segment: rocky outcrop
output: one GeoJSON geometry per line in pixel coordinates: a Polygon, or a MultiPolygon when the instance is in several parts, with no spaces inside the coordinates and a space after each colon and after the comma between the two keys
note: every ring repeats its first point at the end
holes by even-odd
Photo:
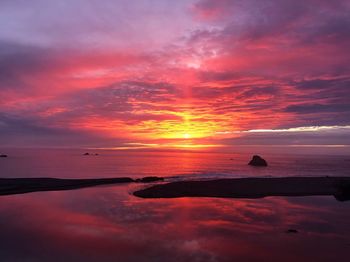
{"type": "Polygon", "coordinates": [[[87,152],[82,155],[87,156],[91,156],[89,155],[93,156],[91,155],[96,156],[100,155],[97,153],[89,153],[87,152]]]}
{"type": "Polygon", "coordinates": [[[340,201],[346,201],[350,200],[350,183],[346,184],[347,183],[343,183],[343,184],[339,186],[337,191],[335,195],[334,195],[337,200],[340,201]]]}
{"type": "Polygon", "coordinates": [[[254,155],[252,159],[248,164],[252,166],[264,166],[264,167],[268,166],[268,165],[265,159],[262,158],[258,155],[254,155]]]}
{"type": "Polygon", "coordinates": [[[161,177],[152,176],[148,176],[150,177],[145,177],[138,179],[135,180],[135,182],[147,183],[159,181],[163,181],[165,179],[161,177]]]}
{"type": "Polygon", "coordinates": [[[9,156],[5,154],[0,154],[0,157],[5,158],[9,156]]]}

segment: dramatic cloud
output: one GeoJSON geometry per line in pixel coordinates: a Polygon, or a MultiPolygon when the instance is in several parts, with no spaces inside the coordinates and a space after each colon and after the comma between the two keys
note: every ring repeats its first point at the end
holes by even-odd
{"type": "Polygon", "coordinates": [[[335,128],[331,133],[316,129],[311,133],[302,132],[297,128],[313,126],[320,127],[348,126],[350,109],[350,56],[348,50],[350,43],[350,3],[344,0],[334,2],[319,0],[296,1],[288,0],[258,0],[142,1],[69,1],[51,2],[36,0],[29,3],[17,0],[0,2],[0,144],[8,146],[34,145],[56,146],[128,147],[132,145],[147,145],[189,147],[204,145],[261,144],[261,133],[245,132],[251,130],[295,130],[291,132],[270,132],[264,135],[264,144],[305,144],[346,145],[349,129],[335,128]],[[293,134],[299,139],[288,139],[293,134]]]}

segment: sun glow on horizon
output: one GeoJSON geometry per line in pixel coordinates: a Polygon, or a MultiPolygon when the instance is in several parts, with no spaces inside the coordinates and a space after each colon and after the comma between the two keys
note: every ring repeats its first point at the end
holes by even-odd
{"type": "Polygon", "coordinates": [[[149,143],[137,143],[139,142],[125,143],[125,144],[121,146],[111,147],[90,147],[87,149],[109,150],[137,150],[150,149],[171,150],[177,149],[182,150],[197,150],[215,148],[225,147],[225,145],[217,144],[210,144],[194,143],[191,141],[185,141],[181,140],[183,141],[170,142],[158,143],[147,144],[149,143]]]}
{"type": "Polygon", "coordinates": [[[192,136],[190,134],[186,133],[182,136],[186,139],[188,139],[192,136]]]}
{"type": "MultiPolygon", "coordinates": [[[[164,116],[169,119],[151,120],[145,120],[135,125],[129,125],[125,127],[133,135],[135,139],[147,139],[151,140],[168,139],[201,139],[215,136],[217,132],[223,128],[223,125],[230,120],[225,117],[214,116],[209,112],[204,113],[202,112],[198,112],[187,102],[185,108],[180,111],[169,111],[157,112],[157,114],[164,116]]],[[[154,110],[147,113],[155,114],[154,110]]]]}

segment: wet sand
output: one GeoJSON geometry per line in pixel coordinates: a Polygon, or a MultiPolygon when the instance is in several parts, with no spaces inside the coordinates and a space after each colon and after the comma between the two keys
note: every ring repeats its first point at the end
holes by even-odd
{"type": "MultiPolygon", "coordinates": [[[[310,196],[333,195],[337,200],[341,201],[350,200],[350,177],[286,177],[282,178],[249,178],[223,179],[200,181],[185,181],[154,185],[150,187],[134,192],[135,196],[143,198],[166,198],[189,197],[210,197],[233,198],[260,198],[270,196],[310,196]]],[[[121,178],[81,179],[36,178],[0,178],[0,195],[5,195],[18,194],[41,191],[48,191],[69,190],[96,186],[101,185],[107,185],[125,183],[143,183],[160,181],[164,178],[154,177],[149,177],[138,179],[125,177],[121,178]]]]}
{"type": "Polygon", "coordinates": [[[136,182],[145,183],[163,180],[163,178],[155,177],[146,177],[139,179],[134,179],[126,177],[120,178],[112,178],[90,179],[69,179],[47,178],[0,178],[0,195],[5,195],[18,194],[41,191],[46,191],[67,190],[83,188],[101,185],[128,183],[136,182]]]}
{"type": "Polygon", "coordinates": [[[270,196],[314,196],[331,195],[335,196],[338,201],[350,200],[350,177],[286,177],[284,178],[250,178],[228,179],[223,179],[203,181],[183,181],[157,185],[141,190],[134,192],[134,195],[143,198],[166,198],[189,197],[210,197],[233,198],[260,198],[270,196]]]}

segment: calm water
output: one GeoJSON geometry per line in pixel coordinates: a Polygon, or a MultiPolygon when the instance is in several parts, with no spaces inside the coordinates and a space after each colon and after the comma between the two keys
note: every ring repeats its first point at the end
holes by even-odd
{"type": "MultiPolygon", "coordinates": [[[[254,200],[199,198],[161,199],[139,199],[131,195],[141,185],[118,185],[57,192],[42,192],[0,197],[0,261],[7,261],[333,261],[347,258],[350,245],[350,202],[338,202],[332,197],[271,197],[254,200]],[[286,234],[287,229],[298,229],[298,234],[286,234]]],[[[9,158],[0,159],[0,177],[58,177],[71,178],[116,177],[120,176],[139,177],[152,175],[168,177],[168,180],[205,179],[218,177],[277,176],[350,176],[350,156],[303,155],[285,155],[263,154],[271,166],[264,168],[254,168],[246,165],[250,158],[250,154],[240,154],[152,152],[125,152],[97,151],[99,156],[82,156],[83,150],[7,150],[9,158]]]]}

